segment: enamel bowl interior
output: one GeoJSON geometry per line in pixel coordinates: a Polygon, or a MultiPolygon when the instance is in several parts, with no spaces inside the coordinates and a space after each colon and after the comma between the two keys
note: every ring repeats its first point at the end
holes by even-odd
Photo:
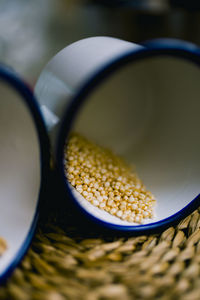
{"type": "Polygon", "coordinates": [[[0,189],[0,237],[6,240],[8,248],[0,258],[0,279],[3,279],[10,270],[19,262],[30,243],[31,237],[31,231],[34,225],[40,188],[40,152],[38,136],[33,118],[28,107],[22,97],[8,84],[2,80],[0,82],[0,93],[1,97],[0,106],[0,189]]]}
{"type": "MultiPolygon", "coordinates": [[[[111,149],[136,166],[137,172],[147,188],[155,195],[157,201],[154,218],[146,220],[145,224],[154,223],[166,219],[183,210],[193,200],[199,195],[200,173],[200,120],[199,116],[200,110],[200,71],[198,66],[193,63],[182,58],[164,55],[150,57],[126,64],[107,77],[90,92],[74,120],[71,130],[78,132],[98,144],[111,149]]],[[[122,226],[139,225],[121,220],[93,206],[87,201],[69,185],[74,197],[81,207],[96,218],[108,223],[122,226]]]]}

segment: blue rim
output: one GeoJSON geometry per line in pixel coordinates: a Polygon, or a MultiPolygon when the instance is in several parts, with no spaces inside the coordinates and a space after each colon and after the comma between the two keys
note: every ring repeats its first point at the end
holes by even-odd
{"type": "Polygon", "coordinates": [[[105,228],[123,232],[131,232],[137,234],[148,234],[153,232],[157,232],[175,224],[190,214],[200,206],[200,194],[182,209],[173,215],[160,221],[144,225],[128,226],[123,226],[109,223],[101,220],[95,217],[85,210],[80,205],[73,195],[66,180],[63,162],[63,151],[66,138],[67,138],[77,113],[90,93],[94,91],[97,86],[103,82],[103,80],[113,72],[126,65],[130,62],[133,63],[137,62],[141,60],[156,56],[171,56],[186,60],[200,67],[200,50],[193,44],[177,40],[167,39],[155,40],[157,41],[152,40],[145,44],[145,48],[129,51],[109,63],[100,70],[81,87],[65,111],[64,117],[62,121],[57,141],[56,156],[58,169],[64,186],[65,191],[76,206],[88,219],[105,228]]]}
{"type": "Polygon", "coordinates": [[[4,273],[0,275],[0,283],[5,282],[8,277],[13,271],[20,262],[26,253],[29,247],[33,237],[36,227],[39,216],[43,193],[46,186],[47,175],[49,171],[50,152],[49,151],[49,142],[47,134],[45,127],[38,105],[30,88],[10,69],[6,66],[0,64],[0,80],[3,81],[9,85],[21,96],[21,100],[25,103],[33,119],[35,124],[39,142],[40,148],[40,154],[41,176],[41,181],[39,194],[38,201],[32,222],[28,233],[24,241],[13,260],[10,263],[10,264],[4,272],[4,273]]]}

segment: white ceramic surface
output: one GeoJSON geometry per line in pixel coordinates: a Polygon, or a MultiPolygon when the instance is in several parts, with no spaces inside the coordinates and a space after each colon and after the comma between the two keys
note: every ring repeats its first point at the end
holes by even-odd
{"type": "Polygon", "coordinates": [[[90,38],[87,38],[74,43],[65,48],[56,55],[53,58],[44,69],[36,83],[35,92],[36,97],[39,102],[50,136],[53,147],[55,146],[57,133],[60,127],[60,120],[62,120],[66,107],[82,85],[92,76],[105,65],[129,51],[142,48],[141,46],[129,42],[114,38],[108,37],[94,37],[90,38]]]}
{"type": "Polygon", "coordinates": [[[6,240],[8,247],[7,251],[0,258],[0,278],[18,260],[18,256],[23,254],[29,243],[25,244],[25,240],[29,240],[30,231],[35,214],[39,196],[41,175],[40,172],[40,150],[38,137],[34,121],[25,103],[22,99],[10,86],[0,80],[0,93],[1,97],[0,106],[0,236],[6,240]]]}
{"type": "MultiPolygon", "coordinates": [[[[199,99],[200,91],[200,71],[198,67],[182,59],[177,59],[166,57],[159,58],[157,57],[134,63],[130,63],[104,81],[88,96],[86,101],[76,116],[72,130],[80,133],[98,144],[109,148],[119,154],[136,167],[137,172],[145,184],[156,197],[157,201],[155,219],[147,219],[145,223],[158,222],[178,212],[191,202],[200,192],[200,120],[199,116],[200,110],[200,103],[199,99]]],[[[104,221],[122,225],[129,224],[107,214],[100,212],[104,221]]],[[[91,213],[91,205],[84,208],[91,213]]],[[[92,211],[98,219],[100,214],[92,211]]],[[[78,201],[82,204],[83,200],[78,197],[78,201]]]]}

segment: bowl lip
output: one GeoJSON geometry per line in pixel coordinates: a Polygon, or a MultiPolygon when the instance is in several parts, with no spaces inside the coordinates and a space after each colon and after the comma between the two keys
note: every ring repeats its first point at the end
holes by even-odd
{"type": "Polygon", "coordinates": [[[135,63],[143,59],[147,59],[151,57],[168,56],[188,61],[199,67],[200,65],[200,52],[198,47],[191,43],[185,41],[174,39],[163,38],[148,41],[143,44],[146,47],[130,50],[125,52],[105,65],[86,81],[79,89],[64,112],[64,116],[61,122],[60,129],[57,137],[56,150],[56,162],[66,195],[68,195],[77,208],[89,219],[97,224],[105,228],[122,232],[129,232],[137,234],[148,234],[160,231],[179,222],[190,214],[200,206],[200,194],[197,195],[190,203],[174,214],[160,221],[142,225],[123,225],[113,224],[102,220],[89,213],[81,206],[73,195],[65,176],[63,160],[63,153],[64,146],[76,114],[88,96],[107,76],[111,76],[113,72],[128,64],[130,62],[135,63]]]}
{"type": "Polygon", "coordinates": [[[19,94],[20,98],[24,103],[29,111],[35,125],[36,135],[37,133],[39,147],[40,151],[40,171],[41,177],[37,203],[35,209],[32,221],[28,232],[22,244],[18,250],[15,256],[0,276],[0,283],[5,282],[11,274],[21,261],[28,249],[33,238],[37,224],[42,203],[43,194],[45,189],[49,170],[50,153],[49,140],[45,126],[39,107],[31,89],[28,84],[23,81],[13,70],[4,64],[0,63],[0,80],[12,88],[15,92],[19,94]]]}

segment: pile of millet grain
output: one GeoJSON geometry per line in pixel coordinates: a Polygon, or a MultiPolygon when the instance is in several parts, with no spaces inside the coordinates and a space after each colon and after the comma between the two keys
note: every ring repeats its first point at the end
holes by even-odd
{"type": "Polygon", "coordinates": [[[154,211],[155,199],[151,192],[148,191],[136,173],[132,171],[130,167],[121,158],[110,151],[99,146],[91,142],[81,135],[76,133],[72,133],[67,141],[64,154],[65,171],[67,179],[74,188],[88,201],[95,206],[125,221],[137,223],[142,223],[146,219],[154,218],[154,211]]]}
{"type": "Polygon", "coordinates": [[[3,255],[7,248],[7,244],[5,240],[5,238],[4,240],[1,236],[0,239],[0,257],[3,255]]]}

